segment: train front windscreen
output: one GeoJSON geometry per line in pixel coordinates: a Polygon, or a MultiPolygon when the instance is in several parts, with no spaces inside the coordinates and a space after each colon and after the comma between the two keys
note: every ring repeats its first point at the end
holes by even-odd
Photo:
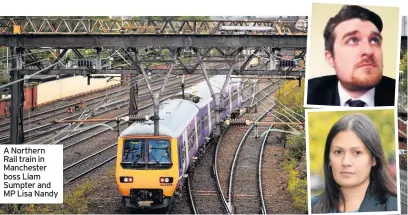
{"type": "Polygon", "coordinates": [[[151,169],[166,169],[172,166],[171,158],[170,141],[165,139],[126,139],[123,145],[124,149],[123,150],[122,163],[121,161],[122,168],[127,169],[144,169],[142,170],[151,169]]]}

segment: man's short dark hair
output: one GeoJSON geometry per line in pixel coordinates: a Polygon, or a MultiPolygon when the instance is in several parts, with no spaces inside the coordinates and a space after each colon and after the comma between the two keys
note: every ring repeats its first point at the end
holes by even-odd
{"type": "Polygon", "coordinates": [[[333,55],[333,48],[335,39],[334,30],[337,26],[339,24],[345,21],[356,18],[360,19],[364,21],[369,21],[373,23],[381,33],[383,27],[383,23],[381,17],[377,14],[367,9],[360,6],[354,5],[344,5],[341,9],[334,17],[331,17],[325,27],[323,35],[325,40],[325,49],[333,55]]]}

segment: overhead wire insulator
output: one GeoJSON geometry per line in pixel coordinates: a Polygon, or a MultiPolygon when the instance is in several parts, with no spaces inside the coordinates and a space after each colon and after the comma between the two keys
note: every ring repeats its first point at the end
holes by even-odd
{"type": "Polygon", "coordinates": [[[233,126],[246,126],[250,124],[250,121],[249,120],[239,119],[232,119],[230,120],[226,120],[225,123],[228,127],[228,125],[233,126]]]}
{"type": "Polygon", "coordinates": [[[79,59],[77,62],[78,67],[92,67],[93,65],[92,61],[91,60],[83,59],[79,59]]]}
{"type": "Polygon", "coordinates": [[[144,116],[138,115],[129,115],[128,117],[128,121],[135,122],[143,122],[148,121],[150,120],[150,116],[148,115],[142,115],[144,116]]]}
{"type": "Polygon", "coordinates": [[[282,67],[293,67],[295,64],[296,63],[292,60],[280,60],[279,62],[279,66],[282,67]]]}

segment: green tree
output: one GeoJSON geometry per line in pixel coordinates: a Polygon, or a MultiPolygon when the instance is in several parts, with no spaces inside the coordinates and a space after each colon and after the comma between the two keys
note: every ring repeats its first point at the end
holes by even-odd
{"type": "MultiPolygon", "coordinates": [[[[307,211],[308,206],[307,201],[307,176],[306,153],[305,131],[301,131],[301,135],[287,135],[285,155],[285,168],[289,174],[288,189],[295,203],[295,207],[303,211],[307,211]]],[[[293,114],[290,114],[299,120],[303,121],[304,111],[303,105],[304,89],[304,81],[301,82],[300,88],[298,80],[286,80],[280,87],[275,96],[282,105],[275,106],[274,110],[283,113],[285,109],[288,114],[287,107],[299,115],[293,114]]],[[[283,126],[286,129],[290,129],[286,126],[283,126]]],[[[290,117],[292,121],[294,117],[290,117]]]]}
{"type": "MultiPolygon", "coordinates": [[[[304,93],[304,80],[302,80],[300,88],[298,84],[299,84],[298,80],[288,80],[283,83],[279,89],[275,97],[276,98],[278,99],[279,103],[280,103],[293,111],[298,114],[291,114],[299,120],[303,120],[304,119],[298,115],[304,116],[304,109],[303,105],[304,93]]],[[[284,108],[280,105],[279,104],[279,109],[283,109],[284,108]]]]}
{"type": "Polygon", "coordinates": [[[399,92],[401,93],[405,93],[406,95],[407,89],[407,69],[408,69],[407,65],[408,51],[405,51],[402,56],[400,62],[400,71],[402,71],[402,77],[399,84],[399,92]]]}

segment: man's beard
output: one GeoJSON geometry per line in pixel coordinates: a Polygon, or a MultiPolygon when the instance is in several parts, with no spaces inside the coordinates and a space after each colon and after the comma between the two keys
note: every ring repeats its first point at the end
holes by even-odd
{"type": "Polygon", "coordinates": [[[369,75],[359,76],[355,76],[353,72],[352,80],[350,81],[339,80],[341,81],[342,86],[348,90],[353,91],[367,91],[373,88],[374,87],[381,81],[382,77],[382,73],[377,73],[369,75]]]}
{"type": "Polygon", "coordinates": [[[350,81],[341,80],[339,79],[341,83],[344,88],[350,91],[367,91],[371,89],[377,85],[381,80],[383,75],[382,72],[382,68],[379,68],[379,66],[375,61],[371,59],[371,63],[373,63],[375,67],[371,68],[361,68],[363,64],[364,63],[368,60],[364,60],[360,62],[353,67],[353,72],[350,81]]]}

